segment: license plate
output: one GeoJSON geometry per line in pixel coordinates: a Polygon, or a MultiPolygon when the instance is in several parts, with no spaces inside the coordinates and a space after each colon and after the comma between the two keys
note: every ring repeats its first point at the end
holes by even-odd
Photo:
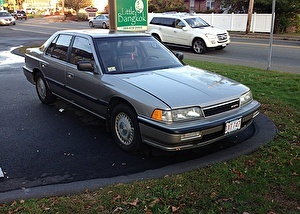
{"type": "Polygon", "coordinates": [[[226,122],[225,127],[225,134],[228,134],[235,131],[240,129],[241,127],[241,118],[237,119],[232,121],[226,122]]]}

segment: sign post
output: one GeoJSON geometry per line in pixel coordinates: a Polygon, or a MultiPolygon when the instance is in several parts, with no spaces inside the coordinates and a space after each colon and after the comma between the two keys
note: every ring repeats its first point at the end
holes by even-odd
{"type": "Polygon", "coordinates": [[[148,22],[148,1],[146,0],[109,0],[109,11],[110,31],[145,31],[147,30],[148,22]]]}

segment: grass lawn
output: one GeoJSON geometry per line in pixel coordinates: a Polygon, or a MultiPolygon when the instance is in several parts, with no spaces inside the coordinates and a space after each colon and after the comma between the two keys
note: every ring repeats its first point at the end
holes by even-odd
{"type": "Polygon", "coordinates": [[[167,175],[162,178],[125,184],[119,184],[105,187],[93,192],[87,191],[79,195],[71,195],[63,197],[52,197],[40,199],[22,200],[0,205],[0,213],[148,213],[265,213],[273,214],[286,213],[300,213],[300,79],[300,75],[268,71],[254,68],[190,60],[185,60],[188,64],[218,73],[244,83],[252,89],[254,98],[262,104],[261,112],[274,121],[280,131],[273,141],[259,148],[252,153],[226,162],[217,163],[208,167],[176,175],[167,175]]]}

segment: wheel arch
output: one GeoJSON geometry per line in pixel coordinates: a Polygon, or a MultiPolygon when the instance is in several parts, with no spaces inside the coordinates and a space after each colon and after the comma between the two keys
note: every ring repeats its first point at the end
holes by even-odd
{"type": "Polygon", "coordinates": [[[33,78],[34,82],[36,82],[36,78],[38,73],[41,73],[42,76],[45,76],[43,74],[38,68],[34,68],[33,71],[33,78]]]}
{"type": "Polygon", "coordinates": [[[202,37],[197,36],[193,38],[192,41],[191,46],[192,46],[195,40],[199,39],[203,41],[206,47],[207,47],[207,45],[205,41],[202,37]]]}
{"type": "Polygon", "coordinates": [[[161,37],[158,33],[154,32],[150,34],[153,36],[151,37],[153,37],[159,41],[161,41],[161,37]]]}
{"type": "Polygon", "coordinates": [[[107,131],[111,131],[110,122],[111,124],[111,116],[114,108],[120,104],[123,103],[129,106],[135,113],[136,115],[137,113],[137,111],[136,110],[131,103],[127,100],[121,97],[113,97],[108,104],[107,112],[106,115],[107,115],[106,120],[106,127],[107,131]]]}

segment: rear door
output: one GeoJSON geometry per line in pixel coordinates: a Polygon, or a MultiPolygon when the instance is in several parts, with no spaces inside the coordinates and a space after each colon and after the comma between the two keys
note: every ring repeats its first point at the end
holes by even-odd
{"type": "Polygon", "coordinates": [[[174,43],[174,38],[173,32],[175,24],[175,19],[173,18],[162,18],[161,21],[161,26],[159,26],[161,33],[162,37],[162,41],[166,43],[174,43]]]}

